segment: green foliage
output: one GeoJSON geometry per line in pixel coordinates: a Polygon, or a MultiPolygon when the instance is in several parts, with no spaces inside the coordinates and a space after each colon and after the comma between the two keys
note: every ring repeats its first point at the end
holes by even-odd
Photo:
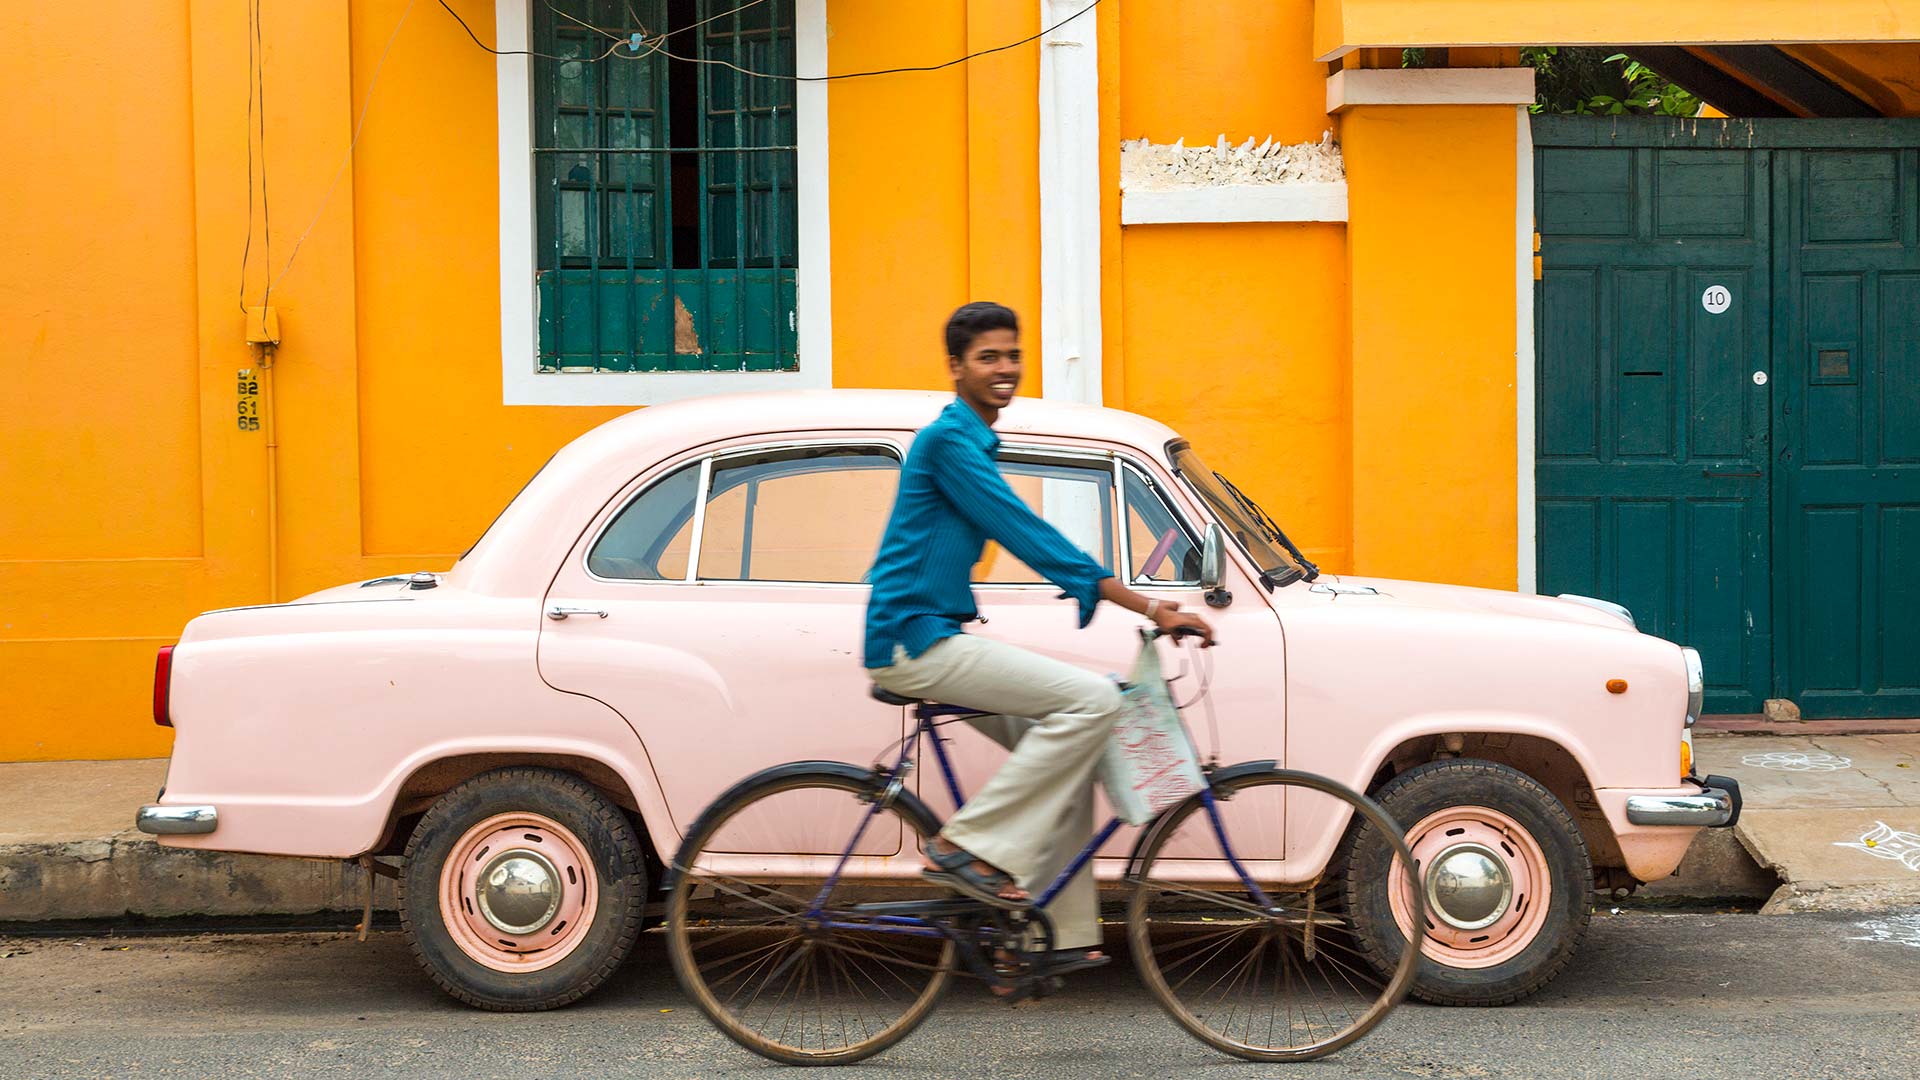
{"type": "Polygon", "coordinates": [[[1604,55],[1602,49],[1574,47],[1523,47],[1522,59],[1536,70],[1537,100],[1531,111],[1538,113],[1593,115],[1659,115],[1689,118],[1697,113],[1702,103],[1700,98],[1623,53],[1604,55]]]}

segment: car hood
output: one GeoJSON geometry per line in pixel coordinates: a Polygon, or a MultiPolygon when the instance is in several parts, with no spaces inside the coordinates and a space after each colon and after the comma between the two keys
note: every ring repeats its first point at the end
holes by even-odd
{"type": "Polygon", "coordinates": [[[1323,575],[1306,588],[1328,595],[1334,601],[1499,615],[1583,624],[1629,631],[1635,629],[1612,614],[1578,602],[1558,598],[1501,590],[1372,577],[1323,575]]]}
{"type": "Polygon", "coordinates": [[[304,595],[287,602],[291,604],[333,603],[345,601],[360,601],[393,599],[399,597],[416,598],[423,592],[429,592],[433,590],[411,590],[406,576],[392,576],[351,583],[324,589],[304,595]]]}

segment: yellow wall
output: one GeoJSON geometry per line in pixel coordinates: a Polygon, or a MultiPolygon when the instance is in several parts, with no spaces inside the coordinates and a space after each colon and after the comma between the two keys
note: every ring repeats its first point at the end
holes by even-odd
{"type": "MultiPolygon", "coordinates": [[[[1270,510],[1308,554],[1332,571],[1351,570],[1347,361],[1345,227],[1338,224],[1199,224],[1135,226],[1120,230],[1123,393],[1108,402],[1163,420],[1192,437],[1212,466],[1228,473],[1270,510]]],[[[1325,110],[1325,66],[1310,60],[1312,0],[1254,4],[1195,5],[1178,0],[1127,0],[1120,28],[1119,138],[1210,143],[1224,133],[1231,143],[1270,137],[1288,143],[1314,140],[1335,126],[1325,110]]]]}
{"type": "MultiPolygon", "coordinates": [[[[322,207],[404,0],[264,6],[271,227],[256,207],[248,302],[301,251],[271,295],[285,334],[271,372],[278,422],[278,536],[270,544],[266,434],[236,428],[235,376],[263,359],[243,341],[239,265],[246,234],[247,0],[161,5],[124,0],[103,5],[5,5],[0,25],[16,56],[0,73],[7,99],[46,104],[0,117],[9,157],[0,177],[0,353],[11,360],[0,406],[0,760],[158,755],[171,740],[146,714],[153,651],[202,609],[288,597],[356,578],[448,564],[551,451],[622,409],[501,405],[495,66],[435,4],[416,4],[386,58],[351,166],[322,207]],[[100,26],[141,45],[137,65],[99,43],[100,26]]],[[[1512,585],[1512,350],[1512,110],[1466,110],[1431,130],[1417,116],[1328,118],[1310,0],[1126,0],[1099,8],[1103,204],[1102,294],[1107,401],[1172,422],[1264,502],[1326,566],[1512,585]],[[1118,149],[1121,139],[1314,139],[1337,125],[1349,142],[1356,224],[1119,226],[1118,149]],[[1431,284],[1484,278],[1499,287],[1449,304],[1431,284]],[[1425,516],[1451,556],[1395,528],[1425,516]],[[1434,418],[1436,405],[1472,416],[1473,432],[1434,418]]],[[[950,308],[973,297],[1001,299],[1026,317],[1030,394],[1040,386],[1037,46],[933,73],[836,83],[829,90],[835,384],[848,386],[942,387],[938,328],[950,308]]],[[[829,0],[829,58],[834,71],[942,60],[1034,33],[1040,13],[1032,0],[829,0]]],[[[452,0],[484,40],[493,38],[491,0],[452,0]]]]}
{"type": "Polygon", "coordinates": [[[1354,562],[1363,573],[1512,588],[1516,578],[1516,108],[1509,106],[1422,106],[1356,107],[1341,116],[1350,197],[1349,258],[1352,295],[1352,461],[1354,562]]]}

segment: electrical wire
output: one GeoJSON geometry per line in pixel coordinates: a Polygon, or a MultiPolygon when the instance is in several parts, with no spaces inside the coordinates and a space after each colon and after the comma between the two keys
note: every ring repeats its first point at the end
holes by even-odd
{"type": "Polygon", "coordinates": [[[1103,0],[1092,0],[1085,7],[1035,34],[1003,45],[976,51],[938,64],[900,67],[818,76],[785,75],[755,71],[726,61],[682,56],[663,49],[661,54],[683,62],[721,66],[751,77],[797,82],[825,82],[893,74],[939,71],[974,59],[1020,47],[1042,38],[1092,11],[1103,0]]]}
{"type": "Polygon", "coordinates": [[[294,242],[286,263],[277,275],[270,278],[268,292],[289,274],[303,243],[314,230],[351,162],[366,122],[375,91],[385,64],[400,33],[418,0],[409,0],[407,7],[397,21],[370,75],[366,92],[349,143],[333,177],[307,225],[294,242]]]}
{"type": "MultiPolygon", "coordinates": [[[[763,4],[768,0],[747,0],[747,2],[727,11],[719,13],[695,23],[665,31],[657,36],[647,34],[644,22],[634,13],[630,3],[622,4],[639,28],[643,40],[652,40],[657,43],[652,51],[657,51],[664,39],[696,29],[763,4]]],[[[604,36],[624,44],[632,41],[632,35],[615,32],[588,22],[558,8],[549,0],[542,0],[543,4],[556,14],[604,36]]],[[[621,59],[634,59],[622,55],[621,59]]]]}
{"type": "Polygon", "coordinates": [[[629,45],[631,38],[622,38],[604,52],[594,57],[569,56],[550,54],[529,50],[501,50],[487,45],[479,39],[469,24],[444,0],[438,0],[440,5],[463,29],[476,45],[486,52],[498,56],[524,56],[566,62],[599,62],[613,55],[616,50],[629,45]]]}
{"type": "MultiPolygon", "coordinates": [[[[682,56],[665,50],[664,43],[676,30],[646,40],[662,43],[644,54],[633,49],[633,55],[618,57],[622,59],[636,59],[658,53],[683,62],[721,66],[751,77],[794,82],[827,82],[894,74],[938,71],[982,57],[1016,48],[1033,42],[1087,14],[1100,5],[1104,0],[1091,0],[1085,7],[1032,35],[1006,44],[976,51],[938,64],[896,67],[816,76],[788,75],[756,71],[726,61],[682,56]]],[[[441,7],[459,23],[476,45],[494,55],[521,55],[560,61],[581,61],[581,57],[558,56],[527,50],[500,50],[487,45],[479,39],[469,24],[444,0],[438,0],[441,7]]],[[[615,54],[621,47],[631,47],[632,37],[618,39],[605,53],[587,62],[597,62],[615,54]]],[[[611,37],[607,30],[582,23],[611,37]]],[[[734,12],[727,12],[712,18],[717,19],[734,12]]],[[[755,5],[749,2],[736,11],[755,5]]]]}

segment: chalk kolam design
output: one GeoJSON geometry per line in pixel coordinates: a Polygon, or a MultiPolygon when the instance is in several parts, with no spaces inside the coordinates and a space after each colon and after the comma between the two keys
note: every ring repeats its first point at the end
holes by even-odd
{"type": "Polygon", "coordinates": [[[1750,766],[1780,771],[1800,772],[1817,771],[1834,771],[1851,767],[1851,758],[1820,751],[1777,751],[1745,755],[1741,763],[1750,766]]]}
{"type": "Polygon", "coordinates": [[[1920,948],[1920,913],[1909,913],[1855,923],[1856,928],[1867,931],[1866,936],[1850,936],[1847,940],[1888,942],[1920,948]]]}
{"type": "Polygon", "coordinates": [[[1835,846],[1854,848],[1876,857],[1900,862],[1911,871],[1920,872],[1920,834],[1896,830],[1883,822],[1876,822],[1876,827],[1863,834],[1859,841],[1845,842],[1836,842],[1835,846]]]}

